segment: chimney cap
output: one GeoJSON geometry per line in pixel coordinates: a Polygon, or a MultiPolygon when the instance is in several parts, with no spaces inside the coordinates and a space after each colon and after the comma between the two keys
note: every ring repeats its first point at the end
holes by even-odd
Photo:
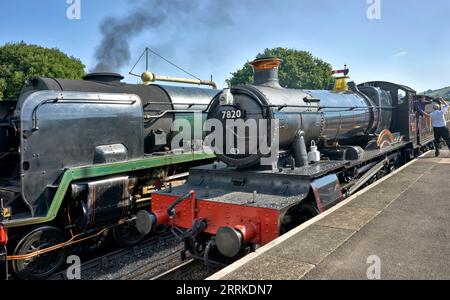
{"type": "Polygon", "coordinates": [[[280,59],[276,57],[270,56],[266,56],[268,57],[264,57],[258,58],[251,62],[250,63],[256,71],[257,70],[274,69],[279,67],[279,66],[283,61],[280,59]]]}
{"type": "Polygon", "coordinates": [[[86,74],[83,78],[83,80],[93,81],[110,82],[119,82],[125,78],[121,75],[117,73],[107,72],[94,72],[96,73],[92,73],[86,74]]]}

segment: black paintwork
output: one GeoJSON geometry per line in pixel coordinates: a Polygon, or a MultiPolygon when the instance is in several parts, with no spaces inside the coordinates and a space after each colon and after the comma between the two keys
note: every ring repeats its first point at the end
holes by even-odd
{"type": "Polygon", "coordinates": [[[177,110],[193,108],[190,104],[196,104],[195,109],[205,109],[213,97],[217,94],[216,90],[188,87],[130,84],[119,82],[123,77],[118,74],[88,74],[84,80],[70,80],[38,77],[30,78],[23,88],[18,101],[0,101],[0,197],[4,199],[6,207],[11,207],[13,214],[12,219],[46,216],[61,176],[67,168],[119,161],[135,160],[170,146],[171,126],[177,110]],[[162,117],[150,118],[165,111],[171,111],[162,117]]]}
{"type": "Polygon", "coordinates": [[[127,159],[131,160],[140,158],[144,156],[143,137],[143,113],[141,104],[137,96],[129,100],[127,95],[121,96],[122,100],[113,94],[103,94],[101,100],[95,100],[95,94],[64,92],[64,99],[53,101],[60,94],[50,91],[42,91],[31,95],[21,107],[21,128],[23,132],[21,142],[21,155],[22,173],[21,178],[22,198],[33,207],[34,216],[42,216],[46,214],[53,198],[53,194],[60,178],[65,169],[70,167],[87,166],[94,164],[96,160],[96,148],[100,146],[122,144],[127,150],[127,159]],[[33,112],[35,112],[36,124],[33,124],[33,112]],[[75,102],[69,99],[83,99],[75,102]]]}
{"type": "MultiPolygon", "coordinates": [[[[185,108],[175,104],[181,101],[188,103],[202,103],[201,109],[205,109],[211,100],[218,92],[217,90],[205,89],[189,87],[154,85],[128,84],[120,81],[123,77],[120,75],[112,73],[93,73],[85,76],[83,80],[72,80],[38,77],[30,78],[22,90],[19,104],[32,93],[40,90],[67,91],[98,93],[109,93],[132,94],[138,95],[142,102],[145,116],[152,116],[157,115],[164,111],[169,111],[180,108],[185,108]]],[[[169,137],[174,117],[174,113],[168,113],[162,117],[151,119],[147,118],[144,124],[145,146],[145,153],[151,153],[162,149],[171,142],[168,138],[165,144],[155,144],[155,131],[162,132],[169,137]]]]}
{"type": "Polygon", "coordinates": [[[395,108],[393,113],[391,127],[389,128],[391,132],[400,132],[405,138],[407,140],[414,142],[414,137],[411,135],[409,130],[410,126],[410,117],[409,113],[410,107],[417,92],[411,88],[406,86],[384,81],[375,81],[371,82],[366,82],[359,87],[368,86],[377,87],[389,93],[391,98],[392,104],[395,108]],[[399,90],[405,93],[405,97],[399,100],[399,90]]]}

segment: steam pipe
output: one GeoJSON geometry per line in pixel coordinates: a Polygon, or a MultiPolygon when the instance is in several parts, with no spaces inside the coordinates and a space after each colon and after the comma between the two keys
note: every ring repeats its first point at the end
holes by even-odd
{"type": "Polygon", "coordinates": [[[213,239],[208,242],[204,252],[204,258],[203,256],[204,264],[206,265],[208,272],[211,268],[209,257],[210,251],[213,246],[215,246],[215,242],[213,239]]]}
{"type": "Polygon", "coordinates": [[[174,77],[166,76],[162,76],[146,71],[141,76],[141,78],[144,84],[147,85],[151,84],[152,82],[159,81],[167,82],[182,83],[190,84],[203,85],[210,86],[214,89],[217,89],[217,86],[215,82],[211,81],[197,79],[193,79],[174,77]]]}
{"type": "Polygon", "coordinates": [[[177,205],[190,197],[195,197],[195,194],[193,190],[192,190],[187,193],[183,195],[178,198],[173,202],[171,203],[167,209],[167,213],[169,216],[173,216],[175,214],[173,210],[177,205]]]}

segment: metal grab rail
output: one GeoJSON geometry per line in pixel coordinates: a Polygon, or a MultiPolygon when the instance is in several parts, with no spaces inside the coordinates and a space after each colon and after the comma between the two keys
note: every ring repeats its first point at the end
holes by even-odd
{"type": "Polygon", "coordinates": [[[398,109],[397,107],[389,106],[368,106],[364,107],[360,106],[322,106],[302,105],[282,104],[278,104],[280,105],[261,105],[264,107],[272,107],[282,109],[287,107],[302,108],[315,108],[319,110],[328,109],[352,109],[350,110],[359,109],[365,109],[363,110],[370,109],[377,109],[375,108],[382,109],[398,109]]]}
{"type": "Polygon", "coordinates": [[[32,120],[33,128],[32,126],[33,131],[35,130],[39,130],[37,123],[37,112],[40,107],[47,104],[56,104],[54,103],[71,104],[79,103],[88,104],[102,104],[125,105],[134,105],[137,100],[112,100],[108,99],[104,100],[100,99],[95,100],[91,99],[70,99],[54,98],[56,99],[43,100],[39,104],[35,106],[32,112],[32,120]]]}
{"type": "Polygon", "coordinates": [[[206,103],[185,103],[167,102],[157,102],[151,101],[142,106],[145,108],[152,104],[163,105],[187,105],[188,107],[197,106],[209,106],[209,103],[205,104],[206,103]]]}
{"type": "Polygon", "coordinates": [[[167,111],[163,111],[156,115],[146,115],[145,114],[144,119],[148,120],[149,119],[158,119],[164,116],[169,113],[203,113],[206,111],[200,110],[165,110],[167,111]]]}

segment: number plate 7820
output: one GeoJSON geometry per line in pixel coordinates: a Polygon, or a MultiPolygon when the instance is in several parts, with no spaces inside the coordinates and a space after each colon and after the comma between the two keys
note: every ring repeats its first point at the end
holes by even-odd
{"type": "Polygon", "coordinates": [[[238,119],[244,117],[244,113],[242,110],[236,109],[234,110],[227,110],[221,111],[222,120],[223,119],[238,119]]]}

